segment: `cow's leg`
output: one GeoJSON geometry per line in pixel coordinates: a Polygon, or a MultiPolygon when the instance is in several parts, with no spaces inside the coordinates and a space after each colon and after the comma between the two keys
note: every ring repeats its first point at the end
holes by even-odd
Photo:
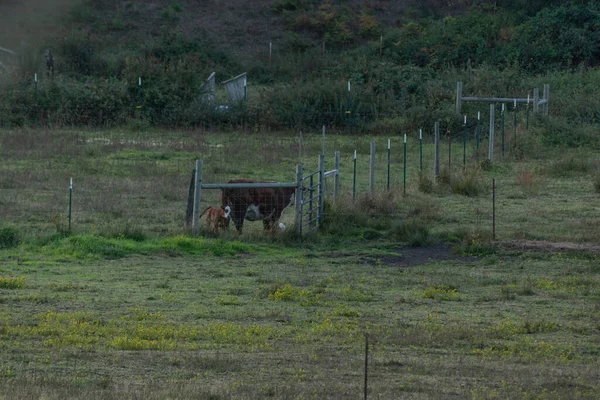
{"type": "Polygon", "coordinates": [[[271,221],[266,219],[264,219],[263,222],[264,230],[268,231],[269,230],[271,229],[271,221]]]}
{"type": "Polygon", "coordinates": [[[243,223],[244,219],[243,216],[240,218],[236,216],[235,221],[235,225],[237,230],[241,235],[242,231],[243,223]]]}

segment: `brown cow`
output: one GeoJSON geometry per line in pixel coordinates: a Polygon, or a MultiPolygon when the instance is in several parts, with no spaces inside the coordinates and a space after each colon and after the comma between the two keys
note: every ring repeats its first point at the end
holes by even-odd
{"type": "MultiPolygon", "coordinates": [[[[222,189],[222,207],[225,208],[228,204],[231,208],[231,216],[237,229],[241,234],[244,218],[252,220],[263,219],[264,230],[270,230],[274,226],[281,216],[282,212],[290,203],[294,201],[295,188],[236,188],[232,189],[222,189]]],[[[227,183],[268,183],[247,179],[232,179],[227,183]]]]}

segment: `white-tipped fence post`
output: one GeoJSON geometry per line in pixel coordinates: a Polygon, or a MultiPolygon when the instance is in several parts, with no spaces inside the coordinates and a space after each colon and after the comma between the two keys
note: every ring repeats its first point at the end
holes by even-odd
{"type": "Polygon", "coordinates": [[[539,88],[534,88],[533,91],[533,112],[536,113],[539,111],[539,88]]]}
{"type": "Polygon", "coordinates": [[[202,174],[203,160],[199,159],[196,162],[196,168],[194,190],[193,215],[192,224],[192,231],[194,236],[197,236],[199,232],[199,220],[200,210],[201,194],[202,174]]]}
{"type": "Polygon", "coordinates": [[[370,194],[373,196],[375,193],[375,141],[372,141],[370,147],[370,194]]]}

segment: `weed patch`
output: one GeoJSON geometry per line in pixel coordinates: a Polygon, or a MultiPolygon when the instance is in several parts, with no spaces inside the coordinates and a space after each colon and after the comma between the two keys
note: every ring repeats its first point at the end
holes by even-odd
{"type": "Polygon", "coordinates": [[[4,277],[0,276],[0,289],[23,289],[27,286],[23,277],[12,278],[8,277],[4,277]]]}
{"type": "Polygon", "coordinates": [[[433,299],[443,301],[461,301],[465,299],[465,295],[459,293],[457,289],[451,286],[447,285],[434,285],[426,288],[423,292],[423,298],[429,299],[433,299]]]}

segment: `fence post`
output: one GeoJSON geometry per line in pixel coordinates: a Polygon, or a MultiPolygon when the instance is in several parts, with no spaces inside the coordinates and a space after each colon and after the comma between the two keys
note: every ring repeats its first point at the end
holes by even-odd
{"type": "Polygon", "coordinates": [[[364,400],[367,400],[368,396],[368,357],[369,353],[368,338],[368,333],[366,333],[365,336],[365,351],[364,372],[364,400]]]}
{"type": "Polygon", "coordinates": [[[370,147],[370,194],[373,196],[375,193],[375,141],[372,141],[370,147]]]}
{"type": "Polygon", "coordinates": [[[38,98],[38,76],[36,72],[34,75],[34,95],[35,103],[37,106],[38,98]]]}
{"type": "Polygon", "coordinates": [[[501,154],[502,158],[504,158],[504,154],[505,144],[504,146],[505,138],[505,105],[506,104],[502,103],[501,110],[501,154]]]}
{"type": "Polygon", "coordinates": [[[403,193],[405,197],[406,195],[406,186],[407,166],[407,136],[405,133],[404,136],[403,157],[403,193]]]}
{"type": "Polygon", "coordinates": [[[197,236],[199,232],[199,222],[200,208],[201,194],[202,174],[203,160],[197,158],[196,163],[196,168],[194,190],[193,215],[192,224],[192,231],[194,236],[197,236]]]}
{"type": "Polygon", "coordinates": [[[435,145],[434,143],[435,148],[434,169],[435,178],[439,177],[440,173],[440,151],[439,147],[440,137],[440,130],[439,121],[438,121],[434,123],[435,140],[435,145]]]}
{"type": "Polygon", "coordinates": [[[476,155],[477,161],[479,158],[479,149],[480,145],[481,129],[480,119],[481,115],[480,116],[480,111],[478,111],[477,123],[476,134],[476,155]]]}
{"type": "Polygon", "coordinates": [[[529,127],[529,123],[530,101],[530,96],[528,93],[527,97],[527,101],[526,116],[526,129],[527,131],[529,127]]]}
{"type": "Polygon", "coordinates": [[[539,88],[534,88],[533,91],[533,112],[536,113],[539,111],[539,88]]]}
{"type": "Polygon", "coordinates": [[[419,145],[420,163],[420,171],[422,171],[423,167],[423,162],[422,143],[422,129],[419,129],[419,145]]]}
{"type": "Polygon", "coordinates": [[[314,184],[314,174],[311,174],[309,180],[309,221],[308,226],[309,224],[309,229],[312,229],[314,224],[313,217],[313,208],[314,210],[313,204],[314,188],[313,190],[314,184]]]}
{"type": "Polygon", "coordinates": [[[456,104],[456,114],[459,115],[461,114],[462,93],[463,91],[463,82],[457,82],[456,104]]]}
{"type": "Polygon", "coordinates": [[[301,164],[302,164],[302,157],[303,137],[302,130],[299,130],[299,137],[298,156],[298,163],[301,164]]]}
{"type": "Polygon", "coordinates": [[[335,151],[334,155],[335,161],[335,170],[337,171],[334,176],[334,203],[337,202],[339,193],[340,185],[340,153],[339,151],[335,151]]]}
{"type": "Polygon", "coordinates": [[[543,97],[546,101],[547,102],[543,105],[544,115],[547,116],[549,115],[549,110],[550,90],[550,85],[548,84],[544,84],[543,91],[543,97]]]}
{"type": "Polygon", "coordinates": [[[318,220],[317,227],[318,229],[321,225],[323,217],[324,205],[324,185],[325,177],[324,179],[325,167],[325,159],[323,153],[319,157],[319,193],[318,214],[317,218],[318,220]]]}
{"type": "Polygon", "coordinates": [[[492,239],[495,240],[496,238],[496,222],[495,201],[495,193],[496,187],[495,183],[495,178],[493,178],[492,183],[492,208],[493,208],[492,212],[493,216],[492,225],[492,239]]]}
{"type": "Polygon", "coordinates": [[[467,117],[465,114],[464,119],[464,124],[463,143],[463,168],[466,168],[466,153],[467,133],[467,117]]]}
{"type": "Polygon", "coordinates": [[[357,162],[357,154],[356,150],[354,150],[353,165],[353,200],[355,199],[356,191],[356,182],[357,162]]]}
{"type": "Polygon", "coordinates": [[[298,164],[296,168],[296,181],[295,204],[295,210],[296,214],[295,221],[297,229],[298,234],[302,236],[302,210],[303,188],[303,168],[302,164],[298,164]]]}
{"type": "Polygon", "coordinates": [[[69,233],[71,233],[72,210],[72,201],[73,185],[73,181],[71,176],[69,186],[69,201],[68,220],[68,225],[69,233]]]}
{"type": "Polygon", "coordinates": [[[489,150],[488,157],[489,161],[493,161],[494,144],[495,128],[495,104],[491,104],[490,107],[490,122],[489,143],[489,150]]]}
{"type": "Polygon", "coordinates": [[[390,189],[390,178],[391,158],[391,148],[390,139],[388,139],[387,156],[387,191],[391,190],[390,189]]]}
{"type": "Polygon", "coordinates": [[[514,135],[513,133],[514,139],[513,137],[514,142],[514,146],[516,149],[517,141],[517,113],[518,111],[517,106],[517,102],[515,98],[514,103],[513,123],[513,129],[514,135]]]}

